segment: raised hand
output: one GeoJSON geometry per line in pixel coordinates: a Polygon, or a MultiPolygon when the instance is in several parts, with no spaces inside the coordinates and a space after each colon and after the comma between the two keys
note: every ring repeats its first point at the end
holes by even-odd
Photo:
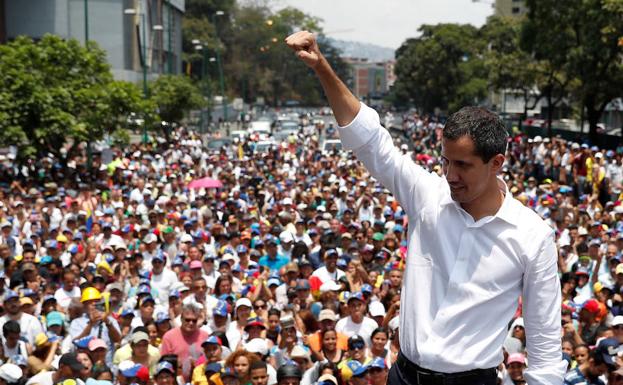
{"type": "Polygon", "coordinates": [[[321,61],[322,55],[320,51],[314,34],[307,31],[300,31],[288,36],[285,40],[286,44],[296,53],[297,57],[312,69],[316,69],[321,61]]]}

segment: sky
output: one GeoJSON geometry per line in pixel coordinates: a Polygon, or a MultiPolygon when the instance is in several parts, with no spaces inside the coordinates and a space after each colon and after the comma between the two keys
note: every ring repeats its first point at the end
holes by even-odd
{"type": "Polygon", "coordinates": [[[485,23],[485,18],[493,13],[492,0],[480,0],[483,2],[473,2],[473,0],[277,0],[272,3],[277,8],[293,6],[313,16],[320,17],[324,21],[322,25],[327,36],[342,40],[350,40],[378,45],[396,49],[408,38],[417,36],[417,29],[423,24],[435,24],[444,22],[453,23],[467,23],[479,26],[485,23]]]}

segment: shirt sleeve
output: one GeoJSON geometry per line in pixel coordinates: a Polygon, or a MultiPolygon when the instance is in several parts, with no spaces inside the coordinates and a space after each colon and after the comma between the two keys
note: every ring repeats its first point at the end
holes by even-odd
{"type": "Polygon", "coordinates": [[[435,174],[431,174],[418,165],[407,155],[402,154],[394,145],[389,132],[381,126],[378,114],[371,108],[362,103],[359,112],[353,121],[346,126],[339,128],[340,136],[343,146],[347,150],[353,150],[357,157],[366,167],[370,174],[394,194],[401,205],[406,209],[408,213],[421,206],[428,198],[439,197],[439,185],[443,179],[435,174]]]}
{"type": "Polygon", "coordinates": [[[529,361],[525,375],[528,385],[542,385],[562,384],[567,364],[562,358],[560,331],[561,331],[561,291],[557,271],[556,249],[553,239],[553,234],[549,234],[541,245],[535,258],[529,261],[523,279],[523,311],[529,361]]]}

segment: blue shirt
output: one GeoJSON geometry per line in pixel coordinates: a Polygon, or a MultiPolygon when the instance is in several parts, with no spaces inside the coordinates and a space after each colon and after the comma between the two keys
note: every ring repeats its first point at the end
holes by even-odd
{"type": "Polygon", "coordinates": [[[563,385],[573,385],[577,384],[594,385],[605,385],[604,382],[599,379],[595,379],[594,381],[591,381],[584,376],[577,366],[567,373],[564,377],[564,381],[563,385]]]}
{"type": "MultiPolygon", "coordinates": [[[[92,327],[91,331],[89,335],[102,339],[106,344],[108,346],[105,360],[108,367],[112,367],[112,360],[115,349],[114,343],[111,340],[108,331],[108,327],[101,322],[100,325],[92,327]]],[[[70,338],[74,339],[82,333],[84,329],[86,329],[89,322],[89,317],[85,313],[82,316],[73,320],[70,325],[69,330],[70,338]]],[[[118,323],[113,317],[109,316],[108,319],[113,327],[120,333],[120,329],[118,323]]]]}
{"type": "Polygon", "coordinates": [[[269,268],[271,272],[277,271],[284,266],[291,260],[287,257],[277,254],[275,259],[271,259],[267,254],[259,259],[259,265],[264,266],[269,268]]]}

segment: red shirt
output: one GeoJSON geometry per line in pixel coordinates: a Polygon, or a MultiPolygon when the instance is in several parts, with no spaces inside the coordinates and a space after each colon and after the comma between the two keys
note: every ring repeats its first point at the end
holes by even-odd
{"type": "Polygon", "coordinates": [[[190,379],[192,369],[195,365],[195,361],[199,359],[203,354],[202,343],[209,335],[206,331],[199,329],[191,336],[187,337],[182,334],[180,326],[168,331],[163,337],[160,349],[161,356],[168,354],[174,354],[178,356],[178,360],[179,366],[183,369],[184,377],[190,379]]]}

